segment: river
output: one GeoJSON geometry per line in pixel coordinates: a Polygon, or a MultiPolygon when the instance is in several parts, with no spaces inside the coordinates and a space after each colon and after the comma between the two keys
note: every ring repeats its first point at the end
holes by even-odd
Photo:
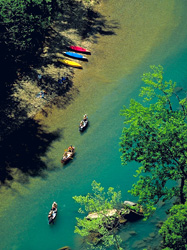
{"type": "MultiPolygon", "coordinates": [[[[103,0],[102,7],[98,10],[102,16],[100,18],[106,19],[106,24],[101,34],[97,36],[96,40],[92,47],[92,55],[89,55],[89,62],[84,62],[82,71],[76,68],[73,88],[69,95],[70,99],[65,109],[61,105],[55,106],[48,110],[48,115],[38,114],[34,119],[46,133],[57,133],[59,137],[51,143],[40,160],[47,165],[50,171],[44,171],[40,177],[29,178],[26,183],[14,182],[11,188],[2,187],[0,191],[1,206],[0,211],[1,221],[0,240],[0,249],[7,250],[42,250],[55,250],[63,246],[68,245],[74,250],[86,249],[79,235],[74,235],[78,206],[71,197],[78,195],[84,195],[91,191],[91,184],[94,179],[107,189],[109,187],[114,187],[116,191],[122,190],[123,200],[136,200],[127,192],[136,180],[133,176],[137,167],[133,162],[125,166],[121,165],[119,149],[119,143],[123,125],[123,118],[119,114],[123,106],[128,105],[131,98],[141,101],[138,95],[142,85],[141,78],[142,74],[149,71],[149,65],[163,65],[166,80],[172,79],[177,82],[178,86],[186,89],[187,75],[187,2],[183,0],[144,0],[140,1],[134,0],[103,0]],[[76,157],[66,167],[62,167],[60,161],[63,151],[71,144],[76,147],[76,157]],[[47,222],[47,215],[53,200],[58,203],[58,216],[54,225],[49,226],[47,222]],[[78,130],[79,121],[86,112],[88,115],[90,124],[87,130],[81,136],[78,130]]],[[[123,242],[124,249],[133,250],[146,248],[153,249],[159,245],[158,229],[157,224],[166,217],[165,213],[166,205],[160,204],[154,216],[147,221],[139,221],[135,223],[128,223],[120,232],[123,242]]]]}

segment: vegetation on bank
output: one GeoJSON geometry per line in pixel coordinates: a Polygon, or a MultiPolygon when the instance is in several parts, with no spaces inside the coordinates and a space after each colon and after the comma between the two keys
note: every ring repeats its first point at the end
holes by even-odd
{"type": "Polygon", "coordinates": [[[170,209],[168,218],[163,224],[163,225],[159,231],[163,238],[163,243],[162,241],[163,248],[161,249],[166,250],[186,250],[187,248],[187,205],[186,203],[184,204],[175,205],[170,209]]]}
{"type": "MultiPolygon", "coordinates": [[[[38,6],[40,1],[32,0],[24,1],[0,0],[1,12],[4,16],[0,15],[0,32],[2,39],[0,43],[1,58],[0,59],[1,74],[0,97],[0,148],[2,155],[0,159],[0,184],[7,185],[11,184],[12,180],[22,181],[20,176],[33,176],[42,175],[42,170],[48,167],[41,161],[41,157],[45,155],[46,150],[59,135],[58,131],[48,133],[33,117],[38,113],[43,117],[48,116],[48,114],[54,106],[61,109],[66,108],[79,93],[79,88],[73,83],[74,69],[65,66],[57,62],[57,58],[63,58],[63,53],[69,45],[75,45],[82,46],[89,49],[92,43],[96,43],[99,36],[111,36],[115,34],[114,30],[118,28],[116,23],[107,19],[93,5],[99,1],[68,0],[58,1],[52,0],[44,1],[38,6]],[[41,22],[43,23],[42,29],[33,30],[28,35],[19,37],[18,41],[14,45],[11,39],[17,39],[19,28],[22,35],[29,28],[27,8],[29,3],[39,9],[41,15],[37,14],[39,16],[31,25],[38,27],[41,22]],[[22,8],[18,7],[18,10],[11,9],[11,3],[14,8],[16,4],[21,3],[22,8]],[[62,78],[66,78],[62,85],[59,82],[62,78]],[[15,35],[11,38],[10,32],[15,32],[15,35]],[[13,23],[20,18],[21,25],[17,22],[13,23]],[[41,81],[37,76],[42,75],[41,81]],[[28,39],[28,44],[23,38],[28,39]],[[41,97],[40,93],[46,93],[41,97]],[[54,8],[56,2],[58,7],[54,8]],[[48,17],[46,13],[52,15],[48,17]],[[10,23],[7,21],[12,18],[10,23]],[[4,39],[7,35],[8,40],[4,39]]],[[[27,177],[23,179],[27,182],[27,177]]]]}
{"type": "Polygon", "coordinates": [[[187,144],[187,125],[186,121],[187,109],[187,99],[182,97],[175,91],[177,85],[171,81],[163,81],[163,69],[161,66],[155,67],[153,65],[151,73],[147,73],[143,75],[143,81],[147,86],[142,88],[140,93],[147,105],[145,106],[134,100],[131,100],[129,108],[123,107],[122,114],[125,118],[124,124],[130,127],[124,126],[121,141],[122,163],[125,164],[130,161],[135,161],[141,164],[137,172],[137,176],[139,176],[139,180],[133,187],[131,194],[139,197],[139,201],[145,205],[148,217],[155,208],[155,206],[161,198],[164,201],[169,200],[176,196],[180,198],[181,205],[186,202],[184,189],[187,176],[187,170],[186,166],[187,156],[186,152],[187,144]]]}
{"type": "MultiPolygon", "coordinates": [[[[42,41],[44,41],[47,30],[56,16],[56,13],[60,12],[64,13],[64,8],[63,1],[57,0],[0,0],[0,22],[1,42],[1,46],[0,50],[2,54],[1,55],[1,60],[18,62],[25,52],[30,54],[34,52],[41,46],[42,41]]],[[[90,0],[83,0],[83,2],[88,3],[95,2],[90,0]]]]}
{"type": "Polygon", "coordinates": [[[4,58],[7,59],[11,56],[16,60],[22,52],[28,49],[32,50],[40,43],[43,38],[46,28],[50,25],[52,17],[54,14],[58,6],[58,1],[53,1],[49,0],[45,1],[41,0],[26,1],[22,0],[17,1],[13,0],[0,0],[0,16],[1,20],[0,27],[2,34],[2,38],[1,42],[5,52],[6,51],[4,58]]]}
{"type": "Polygon", "coordinates": [[[118,216],[116,208],[119,204],[121,197],[121,192],[115,192],[112,187],[109,188],[107,193],[105,193],[103,188],[100,183],[93,181],[92,184],[92,189],[93,193],[90,193],[85,196],[74,196],[73,199],[82,206],[84,206],[84,210],[80,207],[79,212],[84,214],[86,213],[92,215],[93,213],[93,218],[89,217],[80,218],[76,218],[77,222],[77,226],[75,228],[75,233],[77,233],[84,237],[86,242],[93,248],[96,247],[102,249],[102,246],[109,247],[114,245],[118,249],[123,249],[120,247],[121,239],[116,233],[117,226],[116,221],[118,216]],[[110,216],[107,215],[113,210],[115,212],[110,216]],[[101,241],[102,245],[97,246],[101,241]]]}
{"type": "MultiPolygon", "coordinates": [[[[139,198],[138,203],[143,206],[144,215],[147,220],[155,210],[159,201],[169,201],[175,198],[176,204],[170,210],[168,219],[164,222],[159,232],[163,236],[162,249],[184,250],[187,249],[187,222],[186,218],[187,214],[186,192],[187,186],[187,169],[186,165],[187,159],[187,99],[181,88],[176,89],[176,83],[171,81],[164,81],[162,66],[151,66],[151,72],[144,74],[142,79],[146,86],[141,88],[140,96],[144,98],[145,106],[142,104],[132,99],[128,108],[124,106],[121,115],[125,117],[124,123],[125,127],[123,128],[120,145],[122,164],[124,165],[132,161],[138,162],[140,166],[135,177],[140,177],[129,192],[133,195],[139,198]]],[[[105,201],[95,194],[95,202],[90,204],[96,204],[92,209],[102,210],[98,204],[100,200],[105,201]]],[[[86,233],[93,225],[93,221],[89,221],[89,227],[81,224],[83,221],[79,219],[78,226],[86,227],[86,233]]],[[[77,198],[77,201],[86,204],[89,200],[86,195],[85,199],[77,198]]],[[[76,232],[80,233],[84,232],[76,229],[76,232]]],[[[109,237],[105,231],[104,233],[105,237],[109,237]]]]}
{"type": "Polygon", "coordinates": [[[56,96],[61,96],[68,92],[72,86],[73,70],[58,64],[56,61],[57,57],[62,57],[64,52],[70,44],[75,45],[88,44],[89,48],[93,35],[102,32],[102,28],[107,29],[106,20],[98,12],[93,9],[93,5],[98,1],[65,0],[61,1],[57,0],[28,0],[24,1],[20,0],[0,0],[0,50],[1,54],[0,63],[1,70],[0,103],[0,114],[2,118],[0,122],[0,129],[1,127],[0,137],[10,133],[17,128],[27,117],[32,117],[47,104],[52,102],[56,96]],[[56,83],[61,76],[68,76],[70,81],[61,88],[56,83]],[[37,94],[45,90],[48,92],[44,99],[35,98],[37,94]],[[38,82],[38,74],[43,75],[42,81],[38,82]]]}
{"type": "Polygon", "coordinates": [[[163,237],[163,244],[166,249],[186,249],[187,239],[184,234],[185,234],[187,224],[184,218],[186,214],[186,194],[187,172],[186,161],[187,163],[187,99],[185,93],[178,91],[177,93],[176,83],[171,81],[164,81],[162,66],[151,66],[152,72],[144,74],[142,79],[146,86],[141,88],[140,96],[144,98],[145,106],[134,100],[131,100],[129,108],[124,107],[121,113],[125,118],[124,125],[120,144],[122,155],[121,157],[123,165],[128,163],[126,162],[135,161],[140,164],[136,177],[140,178],[130,191],[132,195],[139,197],[139,203],[143,205],[145,213],[144,215],[148,217],[156,210],[156,205],[160,200],[164,201],[168,201],[173,198],[177,199],[180,205],[175,205],[169,212],[170,216],[163,225],[160,231],[163,237]]]}

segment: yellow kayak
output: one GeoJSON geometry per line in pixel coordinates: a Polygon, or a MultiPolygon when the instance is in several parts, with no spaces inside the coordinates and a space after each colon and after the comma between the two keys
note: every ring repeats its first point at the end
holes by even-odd
{"type": "Polygon", "coordinates": [[[82,66],[78,63],[70,60],[64,59],[58,59],[58,61],[66,65],[79,68],[82,68],[82,66]]]}

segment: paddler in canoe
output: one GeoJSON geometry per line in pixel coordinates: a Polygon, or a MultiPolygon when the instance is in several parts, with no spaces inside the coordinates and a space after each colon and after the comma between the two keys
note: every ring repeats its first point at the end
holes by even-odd
{"type": "Polygon", "coordinates": [[[61,163],[64,163],[70,160],[71,159],[73,159],[73,156],[75,152],[73,151],[75,151],[75,147],[73,147],[72,145],[68,147],[69,148],[65,150],[63,156],[61,160],[61,163]]]}

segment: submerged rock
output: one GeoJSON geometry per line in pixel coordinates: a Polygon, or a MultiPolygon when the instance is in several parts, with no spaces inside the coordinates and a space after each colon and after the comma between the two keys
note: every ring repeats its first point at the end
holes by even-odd
{"type": "Polygon", "coordinates": [[[64,247],[57,249],[60,250],[71,250],[69,246],[64,246],[64,247]]]}
{"type": "Polygon", "coordinates": [[[176,93],[177,93],[183,90],[183,87],[179,87],[179,86],[175,88],[174,91],[176,93]]]}
{"type": "Polygon", "coordinates": [[[129,231],[128,233],[131,235],[137,235],[136,231],[129,231]]]}
{"type": "Polygon", "coordinates": [[[139,241],[135,241],[133,245],[132,244],[132,248],[137,249],[141,249],[146,247],[146,243],[144,241],[140,240],[139,241]]]}
{"type": "Polygon", "coordinates": [[[161,228],[163,224],[163,221],[158,221],[158,224],[157,222],[156,227],[161,228]]]}
{"type": "Polygon", "coordinates": [[[127,219],[123,217],[119,217],[119,223],[121,224],[125,224],[128,220],[127,219]]]}
{"type": "Polygon", "coordinates": [[[149,237],[153,238],[157,235],[153,232],[149,234],[149,237]]]}

